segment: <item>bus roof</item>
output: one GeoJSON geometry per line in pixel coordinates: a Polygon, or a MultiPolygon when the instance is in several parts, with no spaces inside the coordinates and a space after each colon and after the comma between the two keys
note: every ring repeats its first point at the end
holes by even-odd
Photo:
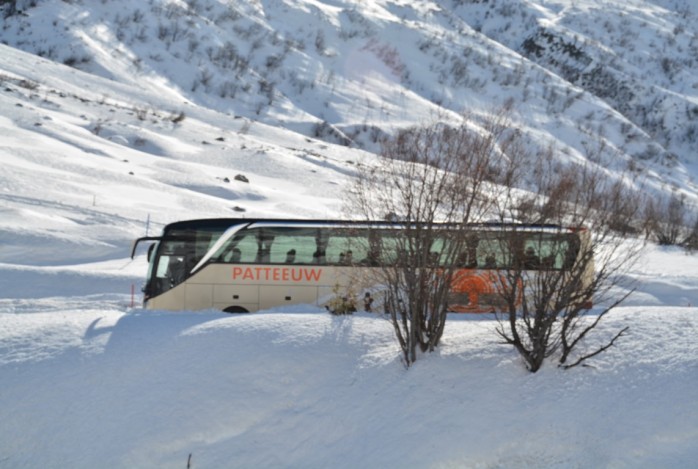
{"type": "MultiPolygon", "coordinates": [[[[265,218],[204,218],[178,221],[170,223],[163,228],[163,232],[174,230],[182,230],[198,228],[204,226],[215,228],[225,229],[232,226],[245,224],[251,227],[263,225],[270,226],[290,226],[319,227],[325,226],[346,227],[386,228],[404,226],[406,222],[396,221],[357,220],[319,219],[266,218],[265,218]]],[[[469,223],[468,226],[477,229],[488,229],[516,228],[527,230],[553,230],[568,229],[575,232],[582,228],[567,227],[551,224],[530,224],[510,222],[481,222],[479,223],[469,223]]],[[[434,223],[435,225],[445,227],[457,225],[451,223],[434,223]]]]}

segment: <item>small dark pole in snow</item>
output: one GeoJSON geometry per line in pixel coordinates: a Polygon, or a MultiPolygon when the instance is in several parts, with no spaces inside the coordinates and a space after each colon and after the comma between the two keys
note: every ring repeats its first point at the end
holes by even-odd
{"type": "Polygon", "coordinates": [[[191,463],[192,453],[190,453],[188,457],[187,468],[187,469],[191,469],[191,463]]]}
{"type": "Polygon", "coordinates": [[[146,226],[146,230],[145,235],[148,236],[149,234],[150,215],[150,214],[147,215],[146,226]]]}
{"type": "Polygon", "coordinates": [[[131,286],[131,302],[130,307],[133,308],[135,304],[135,286],[133,283],[131,286]]]}

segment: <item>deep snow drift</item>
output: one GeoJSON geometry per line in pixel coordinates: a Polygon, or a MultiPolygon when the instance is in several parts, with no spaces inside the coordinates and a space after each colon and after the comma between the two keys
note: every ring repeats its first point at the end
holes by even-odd
{"type": "Polygon", "coordinates": [[[87,298],[82,305],[56,299],[27,314],[0,314],[0,374],[3,384],[0,393],[0,467],[185,467],[190,454],[193,467],[376,467],[566,468],[570,467],[693,468],[698,434],[698,346],[698,309],[674,307],[619,307],[598,331],[602,336],[629,324],[631,333],[610,351],[592,362],[592,367],[563,371],[550,366],[534,375],[527,373],[512,350],[497,344],[491,318],[459,316],[450,319],[440,352],[422,358],[408,371],[400,363],[390,324],[376,316],[333,317],[311,307],[246,315],[226,315],[216,312],[171,314],[135,310],[124,313],[115,308],[91,309],[87,298]]]}

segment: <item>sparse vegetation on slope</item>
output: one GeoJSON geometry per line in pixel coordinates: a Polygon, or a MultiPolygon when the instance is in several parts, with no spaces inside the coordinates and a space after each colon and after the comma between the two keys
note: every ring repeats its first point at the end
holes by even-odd
{"type": "MultiPolygon", "coordinates": [[[[185,101],[287,128],[333,143],[377,150],[379,139],[434,116],[484,111],[511,101],[517,104],[523,128],[537,135],[531,143],[545,148],[552,141],[561,152],[581,157],[590,135],[601,134],[611,148],[653,177],[658,185],[695,188],[695,183],[674,168],[696,164],[698,125],[696,8],[687,2],[666,0],[660,8],[651,8],[646,0],[603,2],[592,0],[569,2],[429,0],[408,3],[388,0],[367,3],[349,0],[331,3],[235,2],[219,0],[91,2],[7,1],[2,8],[6,18],[0,37],[2,42],[73,67],[152,90],[163,90],[185,101]]],[[[688,189],[686,196],[695,204],[695,195],[688,189]]]]}

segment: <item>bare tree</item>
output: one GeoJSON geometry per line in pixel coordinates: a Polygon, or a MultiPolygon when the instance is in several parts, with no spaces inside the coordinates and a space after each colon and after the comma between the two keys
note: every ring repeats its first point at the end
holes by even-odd
{"type": "Polygon", "coordinates": [[[611,347],[626,332],[627,327],[614,334],[604,345],[592,350],[580,351],[580,345],[596,327],[602,318],[632,292],[626,273],[639,257],[643,241],[633,235],[632,222],[640,218],[638,193],[634,188],[635,182],[624,176],[611,177],[605,169],[592,163],[559,165],[551,158],[540,158],[533,167],[527,193],[512,193],[502,200],[505,204],[500,209],[501,217],[507,217],[514,213],[519,219],[550,225],[534,235],[527,234],[518,224],[504,225],[501,236],[502,250],[511,256],[497,277],[498,291],[507,307],[499,315],[497,334],[518,351],[530,371],[537,372],[547,359],[556,354],[559,365],[567,368],[575,366],[611,347]]]}
{"type": "Polygon", "coordinates": [[[502,156],[501,145],[506,143],[508,110],[503,110],[476,125],[474,119],[464,119],[462,125],[453,127],[438,123],[402,131],[394,138],[383,143],[381,160],[375,165],[362,169],[354,187],[348,209],[368,220],[400,220],[403,228],[374,238],[376,252],[395,253],[376,259],[381,284],[385,287],[384,300],[407,366],[416,360],[419,352],[433,351],[439,344],[445,325],[456,258],[462,251],[471,229],[470,224],[482,220],[492,206],[497,186],[491,182],[497,162],[502,156]]]}
{"type": "Polygon", "coordinates": [[[670,197],[658,200],[654,199],[647,200],[644,216],[645,220],[645,228],[648,236],[653,236],[660,245],[676,245],[681,243],[683,237],[689,231],[687,227],[688,223],[688,217],[686,204],[684,198],[676,195],[670,197]]]}
{"type": "Polygon", "coordinates": [[[477,244],[480,233],[472,224],[497,215],[501,223],[495,236],[500,258],[496,269],[487,271],[499,299],[497,334],[520,353],[528,369],[534,373],[553,355],[563,368],[574,367],[613,346],[628,328],[615,332],[599,347],[587,349],[583,345],[605,315],[627,298],[633,289],[626,274],[639,257],[644,240],[637,237],[640,203],[635,181],[627,174],[610,173],[600,164],[604,146],[585,164],[558,162],[551,148],[537,155],[529,154],[522,134],[511,125],[511,110],[507,108],[479,120],[470,115],[459,128],[436,124],[406,130],[383,144],[382,159],[375,165],[363,167],[350,198],[350,209],[368,220],[397,219],[403,224],[400,233],[373,237],[374,251],[395,253],[375,259],[385,291],[384,301],[408,366],[416,360],[418,352],[435,350],[443,333],[455,274],[460,265],[457,258],[477,244]]]}

